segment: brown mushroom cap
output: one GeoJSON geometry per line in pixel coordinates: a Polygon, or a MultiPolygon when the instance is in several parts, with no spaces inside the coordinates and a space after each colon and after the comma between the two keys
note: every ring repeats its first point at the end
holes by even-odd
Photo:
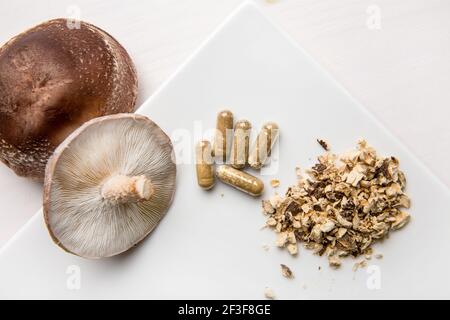
{"type": "Polygon", "coordinates": [[[123,112],[133,112],[137,95],[137,76],[131,59],[123,47],[112,37],[104,31],[88,23],[80,22],[80,28],[70,28],[66,19],[56,19],[41,24],[13,38],[0,48],[0,159],[19,175],[37,179],[43,178],[47,160],[57,146],[74,130],[86,121],[99,116],[123,112]]]}
{"type": "Polygon", "coordinates": [[[176,169],[172,143],[167,135],[153,122],[145,116],[133,114],[118,114],[97,118],[89,121],[76,130],[61,144],[57,148],[48,162],[44,185],[44,216],[48,230],[55,243],[70,253],[87,258],[100,258],[113,256],[128,250],[146,237],[156,226],[169,208],[175,191],[176,169]]]}

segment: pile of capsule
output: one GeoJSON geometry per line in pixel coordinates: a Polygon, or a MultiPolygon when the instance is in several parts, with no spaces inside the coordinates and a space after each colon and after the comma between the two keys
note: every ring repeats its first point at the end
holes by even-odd
{"type": "Polygon", "coordinates": [[[234,126],[234,120],[233,113],[227,109],[218,114],[213,148],[208,140],[204,140],[199,142],[196,148],[196,162],[197,180],[200,187],[206,190],[210,189],[215,185],[216,177],[221,181],[239,190],[256,197],[260,196],[264,190],[264,183],[258,178],[246,172],[242,171],[247,165],[254,169],[259,170],[265,165],[271,153],[271,151],[279,136],[279,129],[276,123],[270,122],[265,124],[261,129],[256,140],[250,149],[250,136],[252,127],[250,122],[246,120],[237,121],[234,126]],[[215,171],[215,164],[219,165],[215,171]]]}

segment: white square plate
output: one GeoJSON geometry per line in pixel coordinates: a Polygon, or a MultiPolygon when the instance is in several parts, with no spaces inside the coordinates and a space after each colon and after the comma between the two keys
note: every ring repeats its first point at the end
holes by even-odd
{"type": "MultiPolygon", "coordinates": [[[[330,270],[325,257],[314,256],[304,248],[296,259],[273,246],[275,234],[268,230],[259,230],[265,221],[260,209],[260,201],[220,184],[212,192],[205,192],[196,187],[194,165],[180,163],[176,196],[172,207],[157,229],[136,249],[117,257],[99,261],[89,261],[65,253],[53,244],[44,226],[41,211],[0,251],[0,298],[221,298],[254,299],[263,298],[264,287],[271,287],[280,299],[334,298],[450,298],[449,288],[450,214],[448,207],[450,192],[438,180],[338,84],[300,48],[268,21],[253,4],[245,4],[234,13],[172,78],[139,109],[139,113],[148,115],[173,137],[176,147],[181,145],[179,139],[184,136],[193,143],[199,139],[195,132],[199,122],[206,128],[214,125],[216,112],[224,107],[232,108],[237,118],[249,118],[256,128],[269,119],[278,122],[281,128],[279,168],[276,174],[264,176],[266,183],[275,177],[282,181],[281,191],[295,182],[295,166],[308,167],[322,151],[315,141],[318,137],[330,141],[333,151],[341,152],[354,146],[360,137],[364,137],[383,154],[397,156],[408,179],[408,192],[413,201],[412,221],[406,228],[393,234],[389,240],[375,246],[375,250],[384,254],[384,259],[370,261],[368,269],[352,272],[353,259],[347,259],[340,270],[330,270]],[[287,280],[280,275],[280,263],[290,266],[296,276],[294,280],[287,280]],[[79,288],[70,285],[78,269],[81,275],[79,288]],[[273,245],[268,252],[262,249],[264,243],[273,245]]],[[[273,192],[267,188],[266,198],[273,192]]]]}

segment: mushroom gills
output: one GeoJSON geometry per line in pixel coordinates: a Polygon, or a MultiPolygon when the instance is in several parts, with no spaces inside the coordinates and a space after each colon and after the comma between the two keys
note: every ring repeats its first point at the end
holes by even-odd
{"type": "Polygon", "coordinates": [[[47,166],[44,190],[44,215],[48,230],[55,243],[66,251],[85,258],[96,259],[114,256],[128,250],[144,239],[158,224],[169,208],[173,199],[176,185],[176,167],[172,143],[167,135],[153,122],[145,116],[133,114],[118,114],[94,119],[86,123],[72,134],[56,149],[47,166]]]}

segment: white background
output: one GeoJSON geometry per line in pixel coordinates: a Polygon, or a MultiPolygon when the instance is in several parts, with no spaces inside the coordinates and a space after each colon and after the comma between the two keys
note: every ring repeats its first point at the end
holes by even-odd
{"type": "MultiPolygon", "coordinates": [[[[264,12],[283,28],[417,155],[446,185],[450,187],[450,130],[448,125],[450,101],[450,1],[442,0],[277,0],[258,0],[264,12]],[[371,5],[381,11],[380,30],[368,27],[371,5]]],[[[35,1],[16,0],[0,2],[0,42],[4,42],[16,34],[38,23],[51,18],[69,16],[79,9],[82,19],[93,23],[103,28],[119,40],[127,49],[135,62],[139,73],[140,91],[139,105],[155,91],[232,10],[239,4],[242,0],[207,0],[87,1],[74,0],[54,1],[47,0],[35,1]]],[[[0,183],[1,199],[21,199],[21,211],[13,213],[0,207],[0,247],[39,209],[41,204],[39,184],[20,180],[20,187],[8,185],[3,179],[0,183]]],[[[6,166],[0,165],[0,173],[4,176],[10,174],[6,166]]]]}

